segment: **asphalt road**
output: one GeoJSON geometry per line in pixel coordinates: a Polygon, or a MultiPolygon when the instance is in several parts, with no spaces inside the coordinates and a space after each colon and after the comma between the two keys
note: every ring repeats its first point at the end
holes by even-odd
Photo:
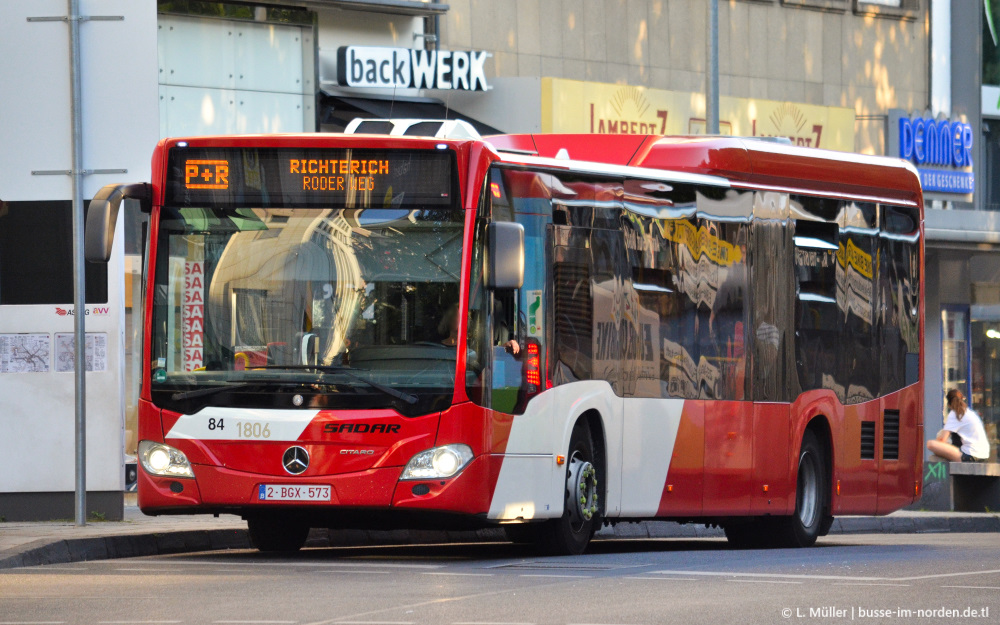
{"type": "Polygon", "coordinates": [[[291,557],[274,557],[248,551],[128,559],[13,569],[0,572],[0,624],[238,624],[447,625],[650,625],[668,623],[835,623],[853,621],[872,623],[1000,623],[1000,537],[995,533],[826,536],[815,549],[733,551],[720,539],[599,541],[582,557],[543,558],[515,545],[493,544],[369,548],[310,549],[291,557]]]}

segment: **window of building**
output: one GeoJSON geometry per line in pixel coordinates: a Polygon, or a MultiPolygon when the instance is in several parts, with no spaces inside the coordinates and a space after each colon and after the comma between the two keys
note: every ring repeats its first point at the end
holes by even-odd
{"type": "MultiPolygon", "coordinates": [[[[977,182],[983,192],[983,209],[995,211],[1000,210],[1000,119],[983,119],[984,162],[982,163],[983,173],[977,182]]],[[[997,72],[995,79],[1000,83],[1000,63],[992,70],[997,72]]],[[[984,83],[987,81],[984,73],[984,83]]]]}
{"type": "Polygon", "coordinates": [[[842,12],[848,8],[850,0],[782,0],[782,5],[795,6],[842,12]]]}
{"type": "Polygon", "coordinates": [[[982,44],[982,81],[984,85],[1000,85],[1000,30],[1000,3],[993,2],[985,4],[985,9],[990,12],[991,19],[982,19],[982,32],[981,36],[982,44]]]}
{"type": "MultiPolygon", "coordinates": [[[[986,305],[973,305],[971,309],[972,317],[970,327],[971,343],[971,379],[972,393],[970,397],[972,407],[982,419],[990,443],[991,459],[995,462],[1000,440],[997,429],[1000,424],[1000,304],[988,304],[986,305]]],[[[994,288],[993,299],[998,300],[994,285],[988,285],[994,288]]]]}
{"type": "Polygon", "coordinates": [[[854,0],[854,7],[855,13],[860,14],[873,15],[906,19],[917,19],[920,8],[920,0],[854,0]]]}
{"type": "Polygon", "coordinates": [[[942,350],[942,358],[944,385],[942,396],[943,398],[949,389],[956,388],[969,396],[968,380],[969,360],[969,330],[968,326],[969,314],[969,306],[961,305],[943,305],[941,314],[942,350]]]}
{"type": "MultiPolygon", "coordinates": [[[[0,202],[0,305],[71,304],[74,300],[73,284],[72,201],[0,202]]],[[[108,299],[107,263],[89,263],[85,263],[86,304],[106,303],[108,299]]]]}
{"type": "Polygon", "coordinates": [[[160,1],[158,5],[158,40],[160,127],[161,136],[250,133],[307,132],[315,129],[315,56],[314,13],[303,9],[282,9],[216,2],[160,1]]]}

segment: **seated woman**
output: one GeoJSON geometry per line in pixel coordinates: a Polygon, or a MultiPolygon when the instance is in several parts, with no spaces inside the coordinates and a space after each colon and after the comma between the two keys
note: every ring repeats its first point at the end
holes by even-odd
{"type": "Polygon", "coordinates": [[[968,407],[963,394],[957,389],[950,389],[946,397],[950,411],[942,429],[935,440],[928,441],[927,449],[941,458],[954,462],[985,462],[990,456],[989,444],[982,421],[978,415],[968,407]],[[960,445],[951,442],[957,435],[960,445]]]}

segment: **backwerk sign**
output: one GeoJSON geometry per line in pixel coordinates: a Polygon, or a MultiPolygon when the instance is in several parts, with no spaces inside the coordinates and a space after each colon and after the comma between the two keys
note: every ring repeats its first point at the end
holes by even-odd
{"type": "Polygon", "coordinates": [[[357,46],[339,47],[337,64],[338,82],[341,86],[356,87],[433,89],[485,91],[491,88],[486,79],[484,69],[485,60],[492,55],[484,51],[456,51],[357,46]]]}
{"type": "Polygon", "coordinates": [[[888,153],[916,164],[924,192],[969,195],[974,192],[975,185],[972,154],[974,133],[971,126],[965,122],[908,115],[900,109],[889,110],[888,139],[888,153]]]}

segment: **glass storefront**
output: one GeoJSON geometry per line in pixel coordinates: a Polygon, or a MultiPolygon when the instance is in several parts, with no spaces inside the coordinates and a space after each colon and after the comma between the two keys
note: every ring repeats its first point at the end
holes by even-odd
{"type": "Polygon", "coordinates": [[[998,424],[1000,424],[1000,305],[972,305],[971,310],[970,337],[971,359],[971,396],[972,406],[982,418],[991,447],[991,458],[995,461],[1000,443],[998,439],[998,424]]]}
{"type": "MultiPolygon", "coordinates": [[[[996,461],[999,446],[998,431],[1000,424],[1000,305],[994,304],[959,306],[946,305],[942,307],[942,350],[943,380],[942,399],[949,389],[956,388],[964,392],[970,400],[970,406],[982,418],[991,447],[991,460],[996,461]]],[[[927,428],[932,431],[936,426],[928,422],[927,428]]],[[[948,411],[942,405],[942,414],[948,411]]],[[[927,414],[932,414],[933,410],[928,409],[927,414]]]]}

